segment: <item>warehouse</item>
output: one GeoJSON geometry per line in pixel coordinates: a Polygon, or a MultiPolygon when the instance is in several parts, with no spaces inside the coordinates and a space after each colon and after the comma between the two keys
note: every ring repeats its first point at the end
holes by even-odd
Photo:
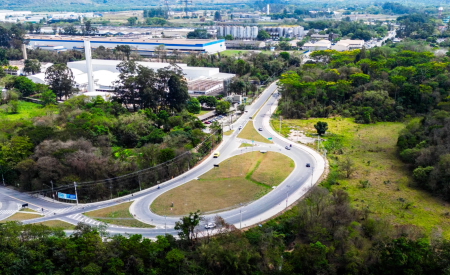
{"type": "MultiPolygon", "coordinates": [[[[201,67],[191,67],[186,64],[180,63],[175,65],[180,67],[188,83],[189,93],[199,95],[212,94],[216,94],[225,90],[228,84],[236,74],[220,73],[219,68],[201,67]]],[[[109,60],[91,59],[94,88],[91,92],[114,92],[114,82],[118,80],[119,73],[116,67],[123,61],[113,60],[109,60]]],[[[83,93],[88,92],[88,72],[86,60],[80,61],[68,62],[67,66],[72,70],[77,87],[83,93]]],[[[138,64],[156,70],[171,66],[169,63],[147,62],[135,62],[138,64]]],[[[27,76],[31,80],[36,83],[45,84],[45,73],[39,73],[39,74],[27,76]]]]}
{"type": "Polygon", "coordinates": [[[90,40],[91,46],[93,49],[103,45],[106,48],[114,48],[119,45],[129,45],[130,47],[139,51],[152,52],[160,45],[164,45],[166,49],[170,51],[177,50],[181,52],[190,52],[213,53],[221,52],[226,50],[225,40],[197,39],[187,39],[147,38],[143,37],[133,38],[107,37],[93,37],[71,36],[66,36],[48,35],[46,36],[30,35],[26,38],[30,40],[29,45],[33,48],[45,48],[62,46],[64,48],[69,50],[74,49],[80,49],[84,47],[84,40],[90,40]]]}

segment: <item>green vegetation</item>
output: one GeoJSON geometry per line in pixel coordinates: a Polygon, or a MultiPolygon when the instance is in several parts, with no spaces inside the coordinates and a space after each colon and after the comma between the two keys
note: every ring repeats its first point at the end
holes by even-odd
{"type": "Polygon", "coordinates": [[[252,141],[259,142],[268,143],[272,144],[273,142],[267,139],[261,135],[259,133],[254,127],[253,122],[250,122],[246,124],[246,125],[240,132],[237,137],[239,138],[246,139],[252,141]]]}
{"type": "Polygon", "coordinates": [[[390,221],[390,223],[400,225],[413,225],[422,229],[426,234],[430,234],[437,229],[441,230],[446,238],[450,238],[450,225],[446,220],[447,206],[439,199],[435,198],[421,190],[415,185],[408,169],[398,157],[396,146],[398,136],[405,128],[404,123],[381,123],[366,125],[356,124],[352,119],[338,117],[331,119],[283,120],[283,129],[300,129],[311,135],[316,133],[314,126],[318,121],[323,121],[329,124],[329,130],[323,137],[331,169],[329,177],[322,185],[333,190],[345,190],[350,196],[352,206],[358,209],[368,211],[375,217],[390,221]],[[346,160],[350,160],[349,167],[346,167],[346,160]],[[350,176],[346,177],[349,171],[350,176]]]}
{"type": "Polygon", "coordinates": [[[50,220],[48,221],[43,222],[39,223],[36,224],[40,225],[47,226],[51,228],[66,230],[74,230],[75,228],[75,226],[69,223],[59,220],[50,220]]]}
{"type": "Polygon", "coordinates": [[[95,219],[102,222],[115,225],[131,227],[146,228],[153,228],[154,226],[141,222],[133,217],[129,211],[129,208],[133,202],[124,203],[109,207],[84,213],[87,216],[95,219]]]}
{"type": "Polygon", "coordinates": [[[225,132],[222,134],[229,136],[227,135],[231,135],[234,131],[235,130],[230,130],[225,132]]]}
{"type": "Polygon", "coordinates": [[[199,180],[192,181],[169,191],[163,194],[156,199],[151,206],[152,211],[161,215],[183,215],[198,210],[205,212],[209,212],[227,208],[235,207],[257,199],[264,195],[271,190],[271,187],[280,184],[292,171],[294,167],[293,162],[291,159],[282,154],[273,152],[268,152],[264,154],[255,151],[230,158],[224,161],[219,163],[219,167],[213,169],[201,176],[199,180]]]}
{"type": "Polygon", "coordinates": [[[5,219],[0,221],[0,223],[3,223],[11,221],[20,221],[32,219],[38,218],[44,216],[38,213],[28,213],[18,212],[5,219]]]}
{"type": "MultiPolygon", "coordinates": [[[[10,113],[7,108],[3,108],[3,112],[0,111],[0,120],[8,120],[12,121],[23,120],[28,120],[32,119],[36,117],[40,117],[55,113],[57,112],[57,108],[53,106],[45,107],[45,109],[42,105],[34,103],[22,101],[19,101],[18,109],[18,113],[10,113]]],[[[2,107],[4,106],[0,106],[0,108],[2,107]]]]}

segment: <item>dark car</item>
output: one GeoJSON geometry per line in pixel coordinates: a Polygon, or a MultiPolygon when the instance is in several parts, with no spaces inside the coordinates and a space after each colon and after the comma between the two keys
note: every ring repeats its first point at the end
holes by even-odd
{"type": "Polygon", "coordinates": [[[306,167],[310,167],[310,163],[308,163],[307,162],[306,167]]]}
{"type": "Polygon", "coordinates": [[[258,128],[258,131],[263,131],[263,129],[262,128],[258,128]]]}

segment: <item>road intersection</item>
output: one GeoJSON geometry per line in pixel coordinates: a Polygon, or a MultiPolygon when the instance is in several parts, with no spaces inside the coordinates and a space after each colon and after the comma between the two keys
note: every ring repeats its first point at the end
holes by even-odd
{"type": "Polygon", "coordinates": [[[320,178],[326,168],[326,161],[319,153],[306,146],[299,144],[294,144],[274,131],[270,125],[270,115],[276,108],[279,98],[277,91],[277,84],[273,82],[233,125],[225,127],[224,131],[231,127],[236,130],[229,136],[224,136],[224,140],[217,149],[221,154],[219,158],[213,158],[212,154],[194,168],[179,176],[161,184],[159,190],[156,186],[121,198],[89,204],[81,204],[77,207],[72,204],[54,202],[50,199],[32,196],[4,187],[0,187],[0,220],[5,219],[19,209],[22,204],[28,203],[30,208],[42,213],[41,217],[23,221],[24,224],[34,223],[57,219],[73,224],[83,222],[92,225],[97,225],[101,223],[82,214],[83,213],[115,205],[123,202],[134,201],[129,210],[138,220],[155,226],[155,228],[136,228],[107,225],[107,231],[111,234],[140,234],[146,237],[152,238],[166,233],[175,235],[174,225],[181,217],[164,217],[151,212],[150,205],[161,194],[190,181],[198,178],[221,162],[233,156],[251,151],[274,151],[285,154],[295,162],[295,169],[285,180],[270,192],[261,198],[246,205],[212,214],[204,215],[206,220],[211,220],[217,215],[221,216],[226,222],[238,228],[256,225],[280,213],[303,196],[320,178]],[[246,123],[253,123],[255,129],[262,128],[261,135],[272,139],[273,144],[258,143],[258,146],[239,148],[242,139],[237,138],[239,126],[245,127],[246,123]],[[291,150],[286,150],[285,146],[292,145],[291,150]],[[306,167],[306,163],[310,163],[312,167],[306,167]]]}

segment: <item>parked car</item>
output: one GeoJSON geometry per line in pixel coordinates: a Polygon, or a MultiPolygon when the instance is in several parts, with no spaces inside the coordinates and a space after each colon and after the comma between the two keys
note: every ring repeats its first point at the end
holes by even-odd
{"type": "Polygon", "coordinates": [[[205,229],[211,229],[216,227],[216,224],[214,223],[207,223],[209,224],[205,224],[205,229]]]}
{"type": "Polygon", "coordinates": [[[205,124],[211,124],[211,122],[210,121],[206,121],[205,124]]]}

